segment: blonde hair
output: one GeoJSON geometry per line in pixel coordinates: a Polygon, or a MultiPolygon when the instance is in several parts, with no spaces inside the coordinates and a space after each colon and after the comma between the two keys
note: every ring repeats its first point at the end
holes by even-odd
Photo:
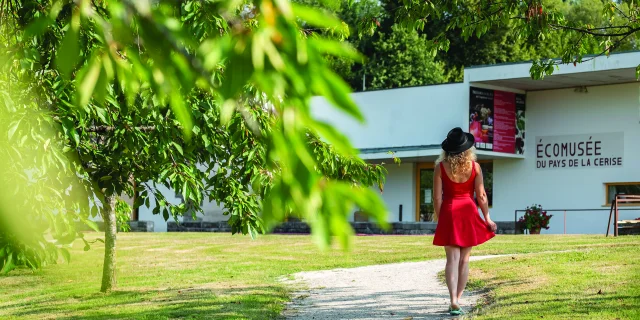
{"type": "Polygon", "coordinates": [[[451,168],[451,173],[454,179],[458,179],[462,178],[467,171],[465,170],[472,168],[468,166],[476,161],[477,157],[475,153],[475,149],[473,147],[463,152],[457,154],[453,154],[443,151],[439,157],[436,161],[436,166],[440,163],[445,162],[449,164],[451,168]]]}

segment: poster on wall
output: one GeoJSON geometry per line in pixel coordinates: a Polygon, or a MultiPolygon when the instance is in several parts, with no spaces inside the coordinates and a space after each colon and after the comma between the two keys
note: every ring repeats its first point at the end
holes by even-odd
{"type": "Polygon", "coordinates": [[[515,94],[516,104],[516,112],[515,145],[515,149],[516,154],[524,154],[525,148],[525,106],[526,96],[523,94],[515,94]]]}
{"type": "Polygon", "coordinates": [[[550,136],[536,137],[536,169],[542,169],[569,168],[588,168],[619,167],[623,167],[624,143],[624,132],[602,133],[572,135],[550,136]]]}
{"type": "Polygon", "coordinates": [[[474,135],[476,149],[505,153],[518,154],[524,154],[525,136],[525,95],[508,92],[470,87],[469,132],[474,135]]]}

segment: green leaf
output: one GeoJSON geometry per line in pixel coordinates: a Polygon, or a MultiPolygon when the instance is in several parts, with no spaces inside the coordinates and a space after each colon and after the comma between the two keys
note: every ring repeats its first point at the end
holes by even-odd
{"type": "Polygon", "coordinates": [[[220,115],[220,121],[222,125],[226,125],[231,119],[237,107],[236,101],[232,99],[229,99],[223,103],[220,115]]]}
{"type": "Polygon", "coordinates": [[[210,70],[214,69],[219,64],[223,57],[227,52],[226,51],[230,44],[230,37],[225,37],[221,39],[210,39],[203,41],[198,50],[200,55],[203,57],[203,64],[205,69],[210,70]]]}
{"type": "Polygon", "coordinates": [[[76,93],[77,97],[77,103],[80,108],[84,108],[89,102],[94,93],[97,84],[99,79],[102,72],[102,64],[97,59],[91,59],[88,64],[83,67],[79,74],[78,79],[80,85],[76,93]]]}
{"type": "Polygon", "coordinates": [[[349,94],[351,89],[344,81],[343,79],[338,76],[332,71],[328,69],[324,69],[321,75],[322,77],[317,79],[314,83],[316,91],[325,97],[337,107],[355,118],[360,122],[365,121],[357,106],[349,94]]]}
{"type": "Polygon", "coordinates": [[[103,123],[109,123],[107,119],[108,114],[106,109],[97,107],[94,109],[98,117],[102,122],[103,123]]]}
{"type": "Polygon", "coordinates": [[[71,23],[71,24],[65,34],[61,44],[56,53],[56,64],[62,76],[68,79],[71,79],[71,74],[80,59],[79,36],[79,18],[75,12],[71,22],[71,23]]]}
{"type": "Polygon", "coordinates": [[[184,99],[185,99],[180,91],[178,84],[176,82],[175,87],[170,94],[170,103],[172,110],[176,115],[177,120],[179,121],[182,126],[184,135],[187,140],[192,136],[192,130],[193,124],[190,112],[185,103],[184,99]]]}
{"type": "Polygon", "coordinates": [[[165,207],[163,210],[163,217],[165,221],[168,221],[169,217],[169,212],[167,208],[165,207]]]}
{"type": "Polygon", "coordinates": [[[8,131],[8,139],[12,139],[13,136],[17,130],[21,121],[21,119],[19,119],[11,124],[8,131]]]}
{"type": "Polygon", "coordinates": [[[188,201],[189,197],[189,191],[188,184],[185,182],[183,185],[182,191],[182,195],[183,199],[185,202],[188,201]]]}
{"type": "Polygon", "coordinates": [[[75,125],[70,118],[63,118],[62,121],[62,125],[65,133],[70,140],[75,143],[75,146],[78,146],[80,143],[80,137],[77,131],[76,130],[75,125]]]}
{"type": "MultiPolygon", "coordinates": [[[[93,96],[95,101],[99,104],[101,104],[104,102],[107,91],[109,84],[113,77],[113,68],[108,56],[105,55],[102,60],[102,67],[100,70],[98,78],[95,84],[93,96]]],[[[82,107],[85,107],[83,103],[82,107]]],[[[113,103],[117,106],[118,104],[113,103]]]]}
{"type": "Polygon", "coordinates": [[[283,16],[287,19],[292,19],[293,15],[290,1],[284,0],[274,0],[283,16]]]}
{"type": "Polygon", "coordinates": [[[171,143],[182,156],[184,156],[183,148],[177,143],[174,141],[171,142],[171,143]]]}
{"type": "Polygon", "coordinates": [[[226,69],[224,71],[224,79],[221,84],[220,91],[224,100],[236,98],[236,96],[240,93],[242,89],[249,81],[253,74],[253,65],[250,55],[243,51],[243,53],[232,55],[226,65],[226,69]]]}
{"type": "Polygon", "coordinates": [[[202,137],[202,139],[204,143],[204,147],[207,148],[211,143],[208,136],[205,134],[203,134],[202,137]]]}
{"type": "Polygon", "coordinates": [[[278,71],[282,72],[285,67],[285,64],[282,57],[278,51],[273,43],[269,40],[265,40],[263,44],[263,47],[269,58],[269,60],[274,68],[278,71]]]}
{"type": "Polygon", "coordinates": [[[62,256],[65,261],[65,262],[70,263],[71,258],[70,254],[68,250],[64,248],[59,248],[58,250],[59,252],[62,256]]]}
{"type": "Polygon", "coordinates": [[[350,156],[354,157],[357,156],[357,152],[355,150],[351,145],[348,139],[342,134],[332,126],[325,123],[316,121],[312,123],[311,129],[315,130],[319,135],[323,137],[340,153],[345,156],[350,156]]]}
{"type": "Polygon", "coordinates": [[[91,228],[93,230],[97,232],[99,232],[100,231],[98,226],[97,223],[91,220],[84,220],[85,224],[91,228]]]}
{"type": "Polygon", "coordinates": [[[8,256],[4,264],[4,266],[1,271],[0,269],[0,274],[6,274],[15,268],[15,265],[13,261],[13,253],[9,251],[8,256]]]}
{"type": "Polygon", "coordinates": [[[329,28],[342,28],[342,22],[332,14],[325,11],[318,10],[318,9],[294,3],[292,5],[294,13],[297,17],[305,21],[310,24],[318,27],[329,28]]]}
{"type": "Polygon", "coordinates": [[[39,36],[43,34],[46,29],[55,22],[49,16],[43,15],[36,19],[25,28],[25,36],[28,37],[39,36]]]}
{"type": "Polygon", "coordinates": [[[256,229],[250,225],[248,225],[248,230],[250,235],[253,240],[255,240],[256,239],[258,234],[256,229]]]}
{"type": "Polygon", "coordinates": [[[312,38],[308,40],[309,44],[314,46],[316,48],[321,52],[333,55],[333,56],[345,58],[351,60],[363,62],[364,56],[361,54],[347,42],[342,42],[318,37],[316,38],[312,38]]]}

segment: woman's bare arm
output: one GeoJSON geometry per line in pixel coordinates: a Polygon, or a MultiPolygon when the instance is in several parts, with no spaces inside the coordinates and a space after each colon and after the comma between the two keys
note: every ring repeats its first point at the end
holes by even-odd
{"type": "Polygon", "coordinates": [[[434,212],[434,221],[438,221],[438,219],[442,203],[443,198],[442,197],[442,183],[440,166],[436,165],[434,172],[433,190],[434,212]]]}
{"type": "Polygon", "coordinates": [[[482,169],[478,163],[474,163],[477,174],[475,180],[475,188],[476,196],[478,200],[478,204],[483,214],[484,218],[488,225],[495,233],[496,227],[495,223],[491,220],[490,215],[488,204],[488,199],[486,193],[485,187],[484,186],[482,169]]]}

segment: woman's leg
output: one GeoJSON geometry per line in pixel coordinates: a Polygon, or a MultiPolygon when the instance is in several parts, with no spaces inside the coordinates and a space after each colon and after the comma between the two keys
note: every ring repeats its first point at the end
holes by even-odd
{"type": "Polygon", "coordinates": [[[464,248],[460,248],[460,254],[458,270],[457,288],[456,293],[457,293],[456,302],[459,301],[467,284],[469,272],[469,260],[472,247],[466,247],[464,248]]]}
{"type": "Polygon", "coordinates": [[[457,300],[458,296],[457,291],[458,281],[459,283],[458,276],[459,272],[458,270],[460,262],[460,247],[446,246],[445,245],[446,259],[445,277],[448,290],[449,288],[451,307],[457,307],[457,300]]]}

